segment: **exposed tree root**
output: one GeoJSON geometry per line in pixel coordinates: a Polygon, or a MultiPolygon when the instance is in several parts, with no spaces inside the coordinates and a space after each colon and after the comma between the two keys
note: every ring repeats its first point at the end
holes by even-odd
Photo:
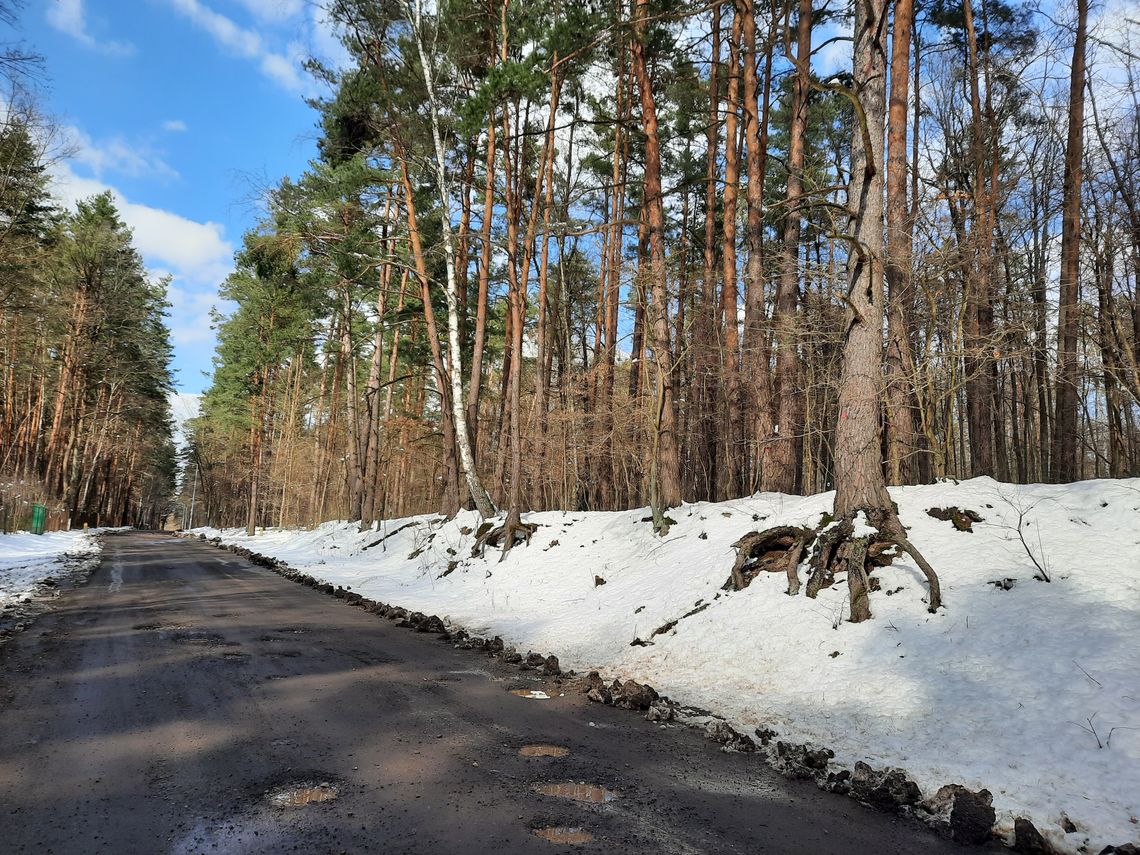
{"type": "Polygon", "coordinates": [[[504,523],[498,526],[492,526],[486,523],[481,526],[472,549],[472,557],[482,557],[487,547],[497,547],[501,546],[503,551],[500,560],[516,545],[521,542],[529,545],[531,537],[538,528],[537,524],[521,522],[516,514],[509,514],[504,523]]]}
{"type": "Polygon", "coordinates": [[[871,577],[874,568],[889,565],[900,550],[914,560],[926,578],[929,589],[929,611],[934,612],[942,605],[938,576],[926,559],[908,539],[894,510],[862,509],[847,517],[841,518],[818,530],[788,526],[781,526],[745,535],[733,545],[737,550],[737,558],[725,589],[739,590],[745,587],[762,571],[785,572],[788,578],[788,595],[796,595],[801,587],[797,569],[807,548],[813,546],[809,563],[810,569],[805,594],[814,599],[821,589],[831,586],[839,574],[847,574],[851,622],[859,622],[871,617],[869,594],[878,587],[871,577]],[[861,525],[857,536],[855,521],[861,514],[869,525],[861,525]]]}
{"type": "Polygon", "coordinates": [[[750,532],[733,544],[738,553],[729,579],[724,586],[724,590],[740,590],[748,586],[760,572],[785,572],[788,578],[788,594],[793,595],[799,592],[800,584],[797,571],[804,549],[816,538],[816,532],[811,529],[792,526],[779,526],[760,532],[750,532]]]}

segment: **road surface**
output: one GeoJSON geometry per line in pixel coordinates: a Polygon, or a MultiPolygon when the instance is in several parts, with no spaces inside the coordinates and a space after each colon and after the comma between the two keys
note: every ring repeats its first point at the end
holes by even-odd
{"type": "Polygon", "coordinates": [[[0,847],[5,853],[436,853],[612,852],[631,853],[960,853],[965,851],[912,824],[776,775],[754,756],[726,753],[688,728],[657,726],[632,713],[597,705],[528,673],[411,631],[201,543],[150,534],[108,536],[103,561],[87,585],[65,593],[54,610],[0,648],[0,847]],[[569,782],[599,785],[613,796],[578,787],[577,794],[609,800],[580,802],[544,794],[535,787],[569,782]],[[542,840],[535,831],[548,828],[592,841],[573,845],[542,840]],[[569,749],[565,756],[519,756],[530,743],[569,749]],[[511,694],[518,687],[544,688],[553,698],[534,700],[511,694]]]}

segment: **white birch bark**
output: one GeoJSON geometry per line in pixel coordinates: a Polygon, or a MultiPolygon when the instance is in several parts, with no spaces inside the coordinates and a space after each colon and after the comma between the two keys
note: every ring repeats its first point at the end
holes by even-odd
{"type": "Polygon", "coordinates": [[[432,63],[424,44],[422,25],[423,0],[416,0],[415,4],[404,2],[419,56],[428,98],[429,111],[435,154],[435,169],[442,214],[442,232],[445,254],[448,331],[449,376],[451,391],[451,402],[456,430],[460,460],[472,499],[483,519],[495,515],[495,508],[481,482],[475,467],[473,450],[470,443],[462,381],[462,358],[459,335],[458,283],[455,265],[455,241],[451,224],[451,207],[445,155],[442,140],[432,63]]]}

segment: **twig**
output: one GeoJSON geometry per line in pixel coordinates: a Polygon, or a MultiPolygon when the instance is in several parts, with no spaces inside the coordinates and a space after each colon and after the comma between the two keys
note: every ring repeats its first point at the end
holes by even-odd
{"type": "Polygon", "coordinates": [[[1098,749],[1103,749],[1104,745],[1096,731],[1093,721],[1097,713],[1094,713],[1092,716],[1086,719],[1088,725],[1070,721],[1066,723],[1072,724],[1093,735],[1096,740],[1098,749]]]}
{"type": "Polygon", "coordinates": [[[1099,686],[1103,687],[1102,683],[1093,677],[1075,660],[1073,660],[1073,664],[1080,669],[1085,676],[1087,677],[1099,686]]]}
{"type": "Polygon", "coordinates": [[[1117,730],[1140,730],[1140,727],[1126,726],[1115,726],[1109,730],[1108,734],[1105,741],[1105,746],[1110,746],[1112,734],[1117,730]]]}

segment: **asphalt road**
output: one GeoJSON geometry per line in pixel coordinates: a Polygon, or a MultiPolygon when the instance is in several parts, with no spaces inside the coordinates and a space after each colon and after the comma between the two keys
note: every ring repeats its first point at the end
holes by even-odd
{"type": "Polygon", "coordinates": [[[726,753],[690,729],[655,725],[635,714],[597,705],[536,676],[417,634],[201,543],[155,535],[108,536],[102,563],[87,585],[65,593],[56,608],[0,649],[0,851],[8,853],[427,853],[604,852],[637,853],[948,853],[965,851],[912,824],[776,775],[754,756],[726,753]],[[611,801],[583,803],[541,794],[535,785],[566,782],[594,783],[616,794],[611,801]],[[573,846],[540,840],[536,828],[579,829],[594,840],[573,846]],[[564,757],[520,757],[520,748],[536,742],[570,749],[564,757]],[[552,698],[534,701],[510,693],[518,687],[545,688],[552,698]]]}

